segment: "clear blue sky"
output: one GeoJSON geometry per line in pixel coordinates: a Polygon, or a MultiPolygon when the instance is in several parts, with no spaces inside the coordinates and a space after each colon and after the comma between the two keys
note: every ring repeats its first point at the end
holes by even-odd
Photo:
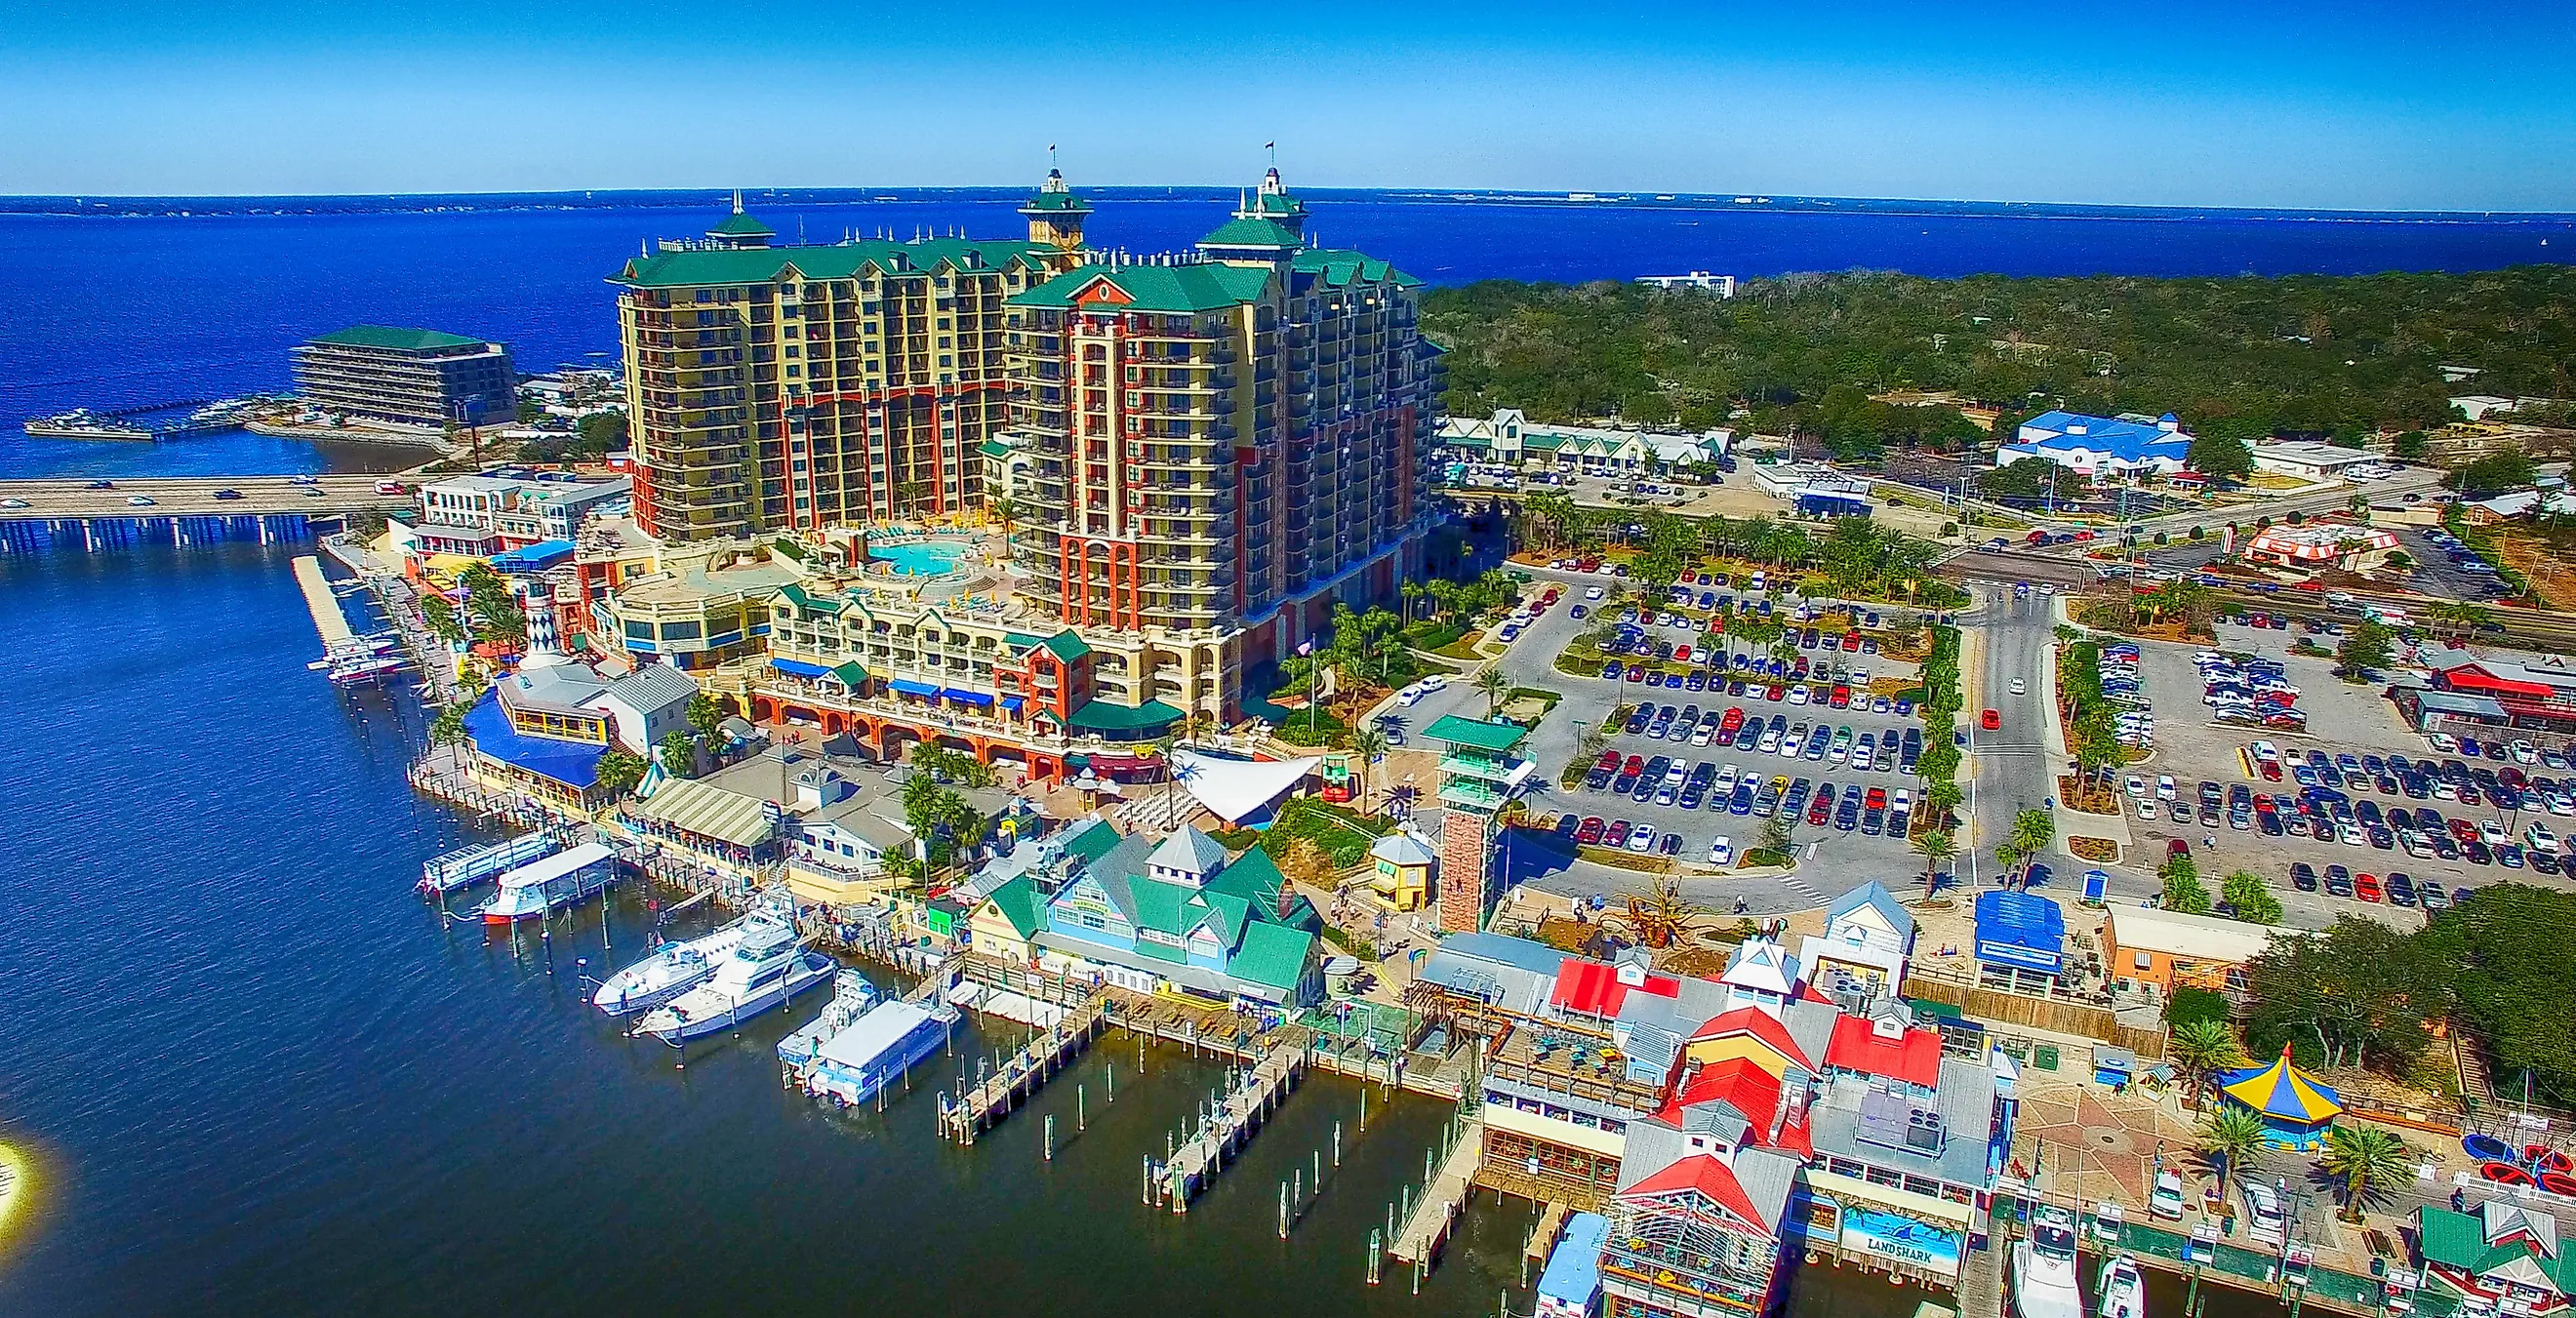
{"type": "Polygon", "coordinates": [[[1727,192],[2157,204],[2576,211],[2576,3],[2381,3],[2376,0],[1621,5],[1302,0],[1273,3],[988,4],[486,0],[17,0],[0,26],[0,194],[190,194],[493,191],[636,187],[972,185],[1027,182],[1054,141],[1078,183],[1235,183],[1254,175],[1271,138],[1293,185],[1727,192]]]}

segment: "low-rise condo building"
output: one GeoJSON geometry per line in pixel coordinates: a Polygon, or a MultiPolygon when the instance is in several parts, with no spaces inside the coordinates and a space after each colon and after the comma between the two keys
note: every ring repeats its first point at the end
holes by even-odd
{"type": "Polygon", "coordinates": [[[432,330],[368,325],[317,336],[294,349],[294,372],[299,396],[310,406],[422,426],[469,425],[506,421],[515,417],[515,376],[507,348],[501,344],[432,330]]]}

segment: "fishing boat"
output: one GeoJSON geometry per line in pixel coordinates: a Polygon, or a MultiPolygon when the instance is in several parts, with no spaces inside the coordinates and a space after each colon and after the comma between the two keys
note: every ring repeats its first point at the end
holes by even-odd
{"type": "Polygon", "coordinates": [[[780,921],[765,921],[753,927],[741,943],[727,954],[706,981],[642,1016],[630,1034],[651,1036],[673,1044],[738,1025],[788,1002],[798,992],[831,978],[838,967],[829,957],[806,949],[792,927],[780,921]]]}
{"type": "Polygon", "coordinates": [[[823,1042],[855,1022],[879,1003],[881,996],[875,985],[857,970],[844,968],[836,973],[833,998],[815,1019],[789,1033],[778,1045],[778,1054],[791,1079],[801,1081],[823,1042]]]}
{"type": "Polygon", "coordinates": [[[2043,1204],[2035,1212],[2030,1236],[2012,1245],[2011,1296],[2018,1318],[2084,1318],[2077,1273],[2077,1241],[2073,1216],[2063,1208],[2043,1204]]]}
{"type": "Polygon", "coordinates": [[[897,1001],[882,1003],[820,1044],[803,1084],[808,1095],[850,1107],[867,1103],[944,1045],[960,1013],[951,1007],[897,1001]]]}
{"type": "Polygon", "coordinates": [[[609,1016],[618,1017],[650,1010],[672,1000],[710,978],[725,956],[743,943],[756,922],[778,923],[777,916],[755,911],[697,938],[673,941],[606,978],[594,993],[594,1005],[609,1016]]]}
{"type": "Polygon", "coordinates": [[[605,889],[615,879],[616,854],[603,844],[589,842],[520,866],[498,876],[496,893],[476,910],[487,924],[508,925],[518,920],[534,918],[605,889]]]}
{"type": "Polygon", "coordinates": [[[2097,1277],[2096,1318],[2147,1318],[2146,1286],[2141,1269],[2130,1255],[2122,1253],[2105,1260],[2097,1277]]]}

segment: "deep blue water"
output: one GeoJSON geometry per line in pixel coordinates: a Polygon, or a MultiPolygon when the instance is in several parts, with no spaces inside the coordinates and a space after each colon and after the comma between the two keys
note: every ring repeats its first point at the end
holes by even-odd
{"type": "MultiPolygon", "coordinates": [[[[12,272],[10,310],[0,324],[0,475],[296,468],[321,461],[293,446],[235,436],[147,448],[23,440],[10,422],[73,406],[122,406],[287,387],[289,347],[310,335],[365,322],[433,327],[508,341],[523,371],[544,370],[616,351],[611,289],[602,281],[647,239],[695,233],[724,212],[715,197],[638,194],[607,198],[193,199],[151,203],[0,202],[0,268],[12,272]]],[[[2305,215],[2279,212],[2013,207],[1776,198],[1761,207],[1709,199],[1584,205],[1490,198],[1463,201],[1386,193],[1311,192],[1312,230],[1327,245],[1362,247],[1435,284],[1483,279],[1594,280],[1703,269],[1746,276],[1865,267],[1923,273],[2229,275],[2491,268],[2576,254],[2576,216],[2305,215]]],[[[955,230],[1002,237],[1023,231],[1016,192],[944,191],[885,194],[801,193],[750,198],[783,239],[955,230]]],[[[1222,221],[1236,194],[1202,189],[1110,189],[1095,191],[1094,244],[1148,252],[1184,246],[1222,221]]]]}

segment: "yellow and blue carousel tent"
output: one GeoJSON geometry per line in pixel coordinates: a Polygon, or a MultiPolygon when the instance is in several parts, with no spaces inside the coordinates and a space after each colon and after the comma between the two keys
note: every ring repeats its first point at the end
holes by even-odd
{"type": "Polygon", "coordinates": [[[2275,1145],[2301,1149],[2314,1147],[2342,1110],[2338,1093],[2330,1086],[2313,1079],[2292,1064],[2288,1046],[2271,1065],[2226,1073],[2220,1077],[2220,1089],[2228,1100],[2261,1116],[2275,1145]]]}

